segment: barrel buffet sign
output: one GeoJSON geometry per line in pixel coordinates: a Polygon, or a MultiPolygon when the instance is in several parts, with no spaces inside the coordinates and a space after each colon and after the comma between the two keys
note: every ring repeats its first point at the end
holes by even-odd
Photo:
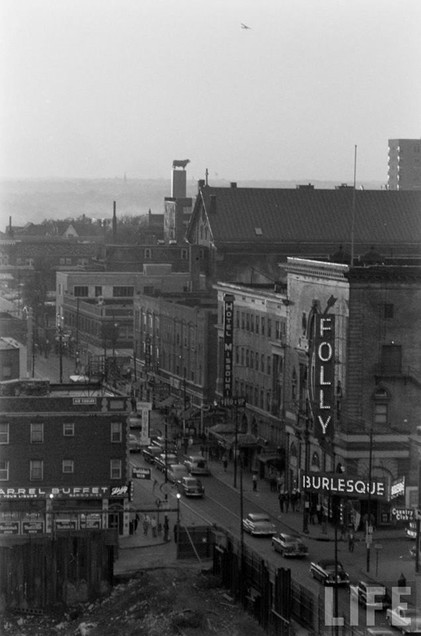
{"type": "Polygon", "coordinates": [[[335,397],[334,392],[335,358],[335,316],[326,314],[315,314],[315,326],[310,369],[313,392],[312,406],[314,421],[314,429],[315,435],[319,440],[328,437],[332,440],[333,434],[335,397]]]}
{"type": "Polygon", "coordinates": [[[224,294],[224,341],[223,345],[224,349],[223,360],[223,397],[232,397],[233,359],[233,338],[234,316],[234,296],[230,294],[224,294]]]}

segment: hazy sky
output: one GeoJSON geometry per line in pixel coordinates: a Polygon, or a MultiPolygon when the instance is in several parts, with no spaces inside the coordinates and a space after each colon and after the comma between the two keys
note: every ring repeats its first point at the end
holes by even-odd
{"type": "Polygon", "coordinates": [[[108,177],[121,176],[150,178],[169,177],[173,159],[189,158],[188,178],[201,179],[208,167],[210,179],[325,179],[353,182],[354,145],[358,145],[357,180],[387,180],[387,139],[421,137],[421,0],[2,0],[0,7],[1,50],[0,145],[0,177],[108,177]],[[243,31],[241,22],[252,28],[243,31]]]}

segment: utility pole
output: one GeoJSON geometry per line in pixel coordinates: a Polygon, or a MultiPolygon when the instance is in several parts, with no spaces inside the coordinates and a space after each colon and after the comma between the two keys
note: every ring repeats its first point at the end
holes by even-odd
{"type": "Polygon", "coordinates": [[[367,550],[366,555],[366,568],[368,574],[370,571],[370,553],[372,538],[372,534],[373,528],[371,522],[371,491],[372,469],[373,440],[373,426],[370,430],[369,455],[369,460],[368,479],[369,483],[368,498],[367,512],[366,531],[366,546],[367,550]]]}

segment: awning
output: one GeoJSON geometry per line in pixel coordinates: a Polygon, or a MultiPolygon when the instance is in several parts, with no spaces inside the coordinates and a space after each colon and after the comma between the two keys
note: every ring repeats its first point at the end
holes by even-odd
{"type": "Polygon", "coordinates": [[[257,458],[260,462],[265,463],[275,463],[279,461],[280,459],[280,455],[278,454],[268,455],[270,454],[265,454],[261,455],[258,455],[257,458]]]}
{"type": "Polygon", "coordinates": [[[231,423],[220,423],[213,426],[208,429],[208,432],[213,434],[217,433],[218,434],[235,434],[235,425],[231,423]]]}
{"type": "Polygon", "coordinates": [[[200,410],[193,406],[191,406],[184,411],[183,410],[179,416],[181,419],[188,420],[196,418],[194,417],[199,417],[200,419],[200,410]]]}

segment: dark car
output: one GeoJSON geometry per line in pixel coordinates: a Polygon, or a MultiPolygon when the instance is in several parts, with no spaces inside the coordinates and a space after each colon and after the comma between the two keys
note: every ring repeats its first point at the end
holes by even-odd
{"type": "Polygon", "coordinates": [[[145,460],[149,463],[154,463],[154,459],[161,453],[161,449],[157,446],[149,446],[147,447],[142,449],[142,454],[145,460]]]}
{"type": "Polygon", "coordinates": [[[169,464],[167,471],[167,479],[171,482],[180,485],[182,478],[187,476],[188,472],[186,468],[183,464],[169,464]]]}
{"type": "Polygon", "coordinates": [[[298,535],[284,533],[280,533],[272,537],[272,547],[284,557],[304,557],[308,556],[309,551],[307,546],[306,546],[298,535]]]}
{"type": "Polygon", "coordinates": [[[168,469],[171,464],[175,464],[177,461],[177,456],[172,453],[161,453],[154,458],[154,463],[157,469],[163,472],[168,469]]]}
{"type": "Polygon", "coordinates": [[[377,607],[381,602],[382,609],[386,609],[391,606],[391,598],[386,587],[382,583],[359,581],[357,588],[357,593],[358,603],[365,607],[377,607]]]}
{"type": "Polygon", "coordinates": [[[200,480],[194,477],[188,476],[184,476],[186,477],[182,477],[180,488],[181,492],[187,497],[203,497],[204,493],[204,488],[200,480]]]}
{"type": "Polygon", "coordinates": [[[273,536],[276,532],[275,526],[272,522],[269,515],[265,513],[249,513],[242,521],[244,531],[249,533],[254,536],[273,536]]]}
{"type": "Polygon", "coordinates": [[[344,569],[342,563],[333,559],[324,559],[317,562],[311,562],[310,569],[310,574],[316,579],[317,579],[325,585],[349,585],[350,582],[348,573],[344,569]]]}

